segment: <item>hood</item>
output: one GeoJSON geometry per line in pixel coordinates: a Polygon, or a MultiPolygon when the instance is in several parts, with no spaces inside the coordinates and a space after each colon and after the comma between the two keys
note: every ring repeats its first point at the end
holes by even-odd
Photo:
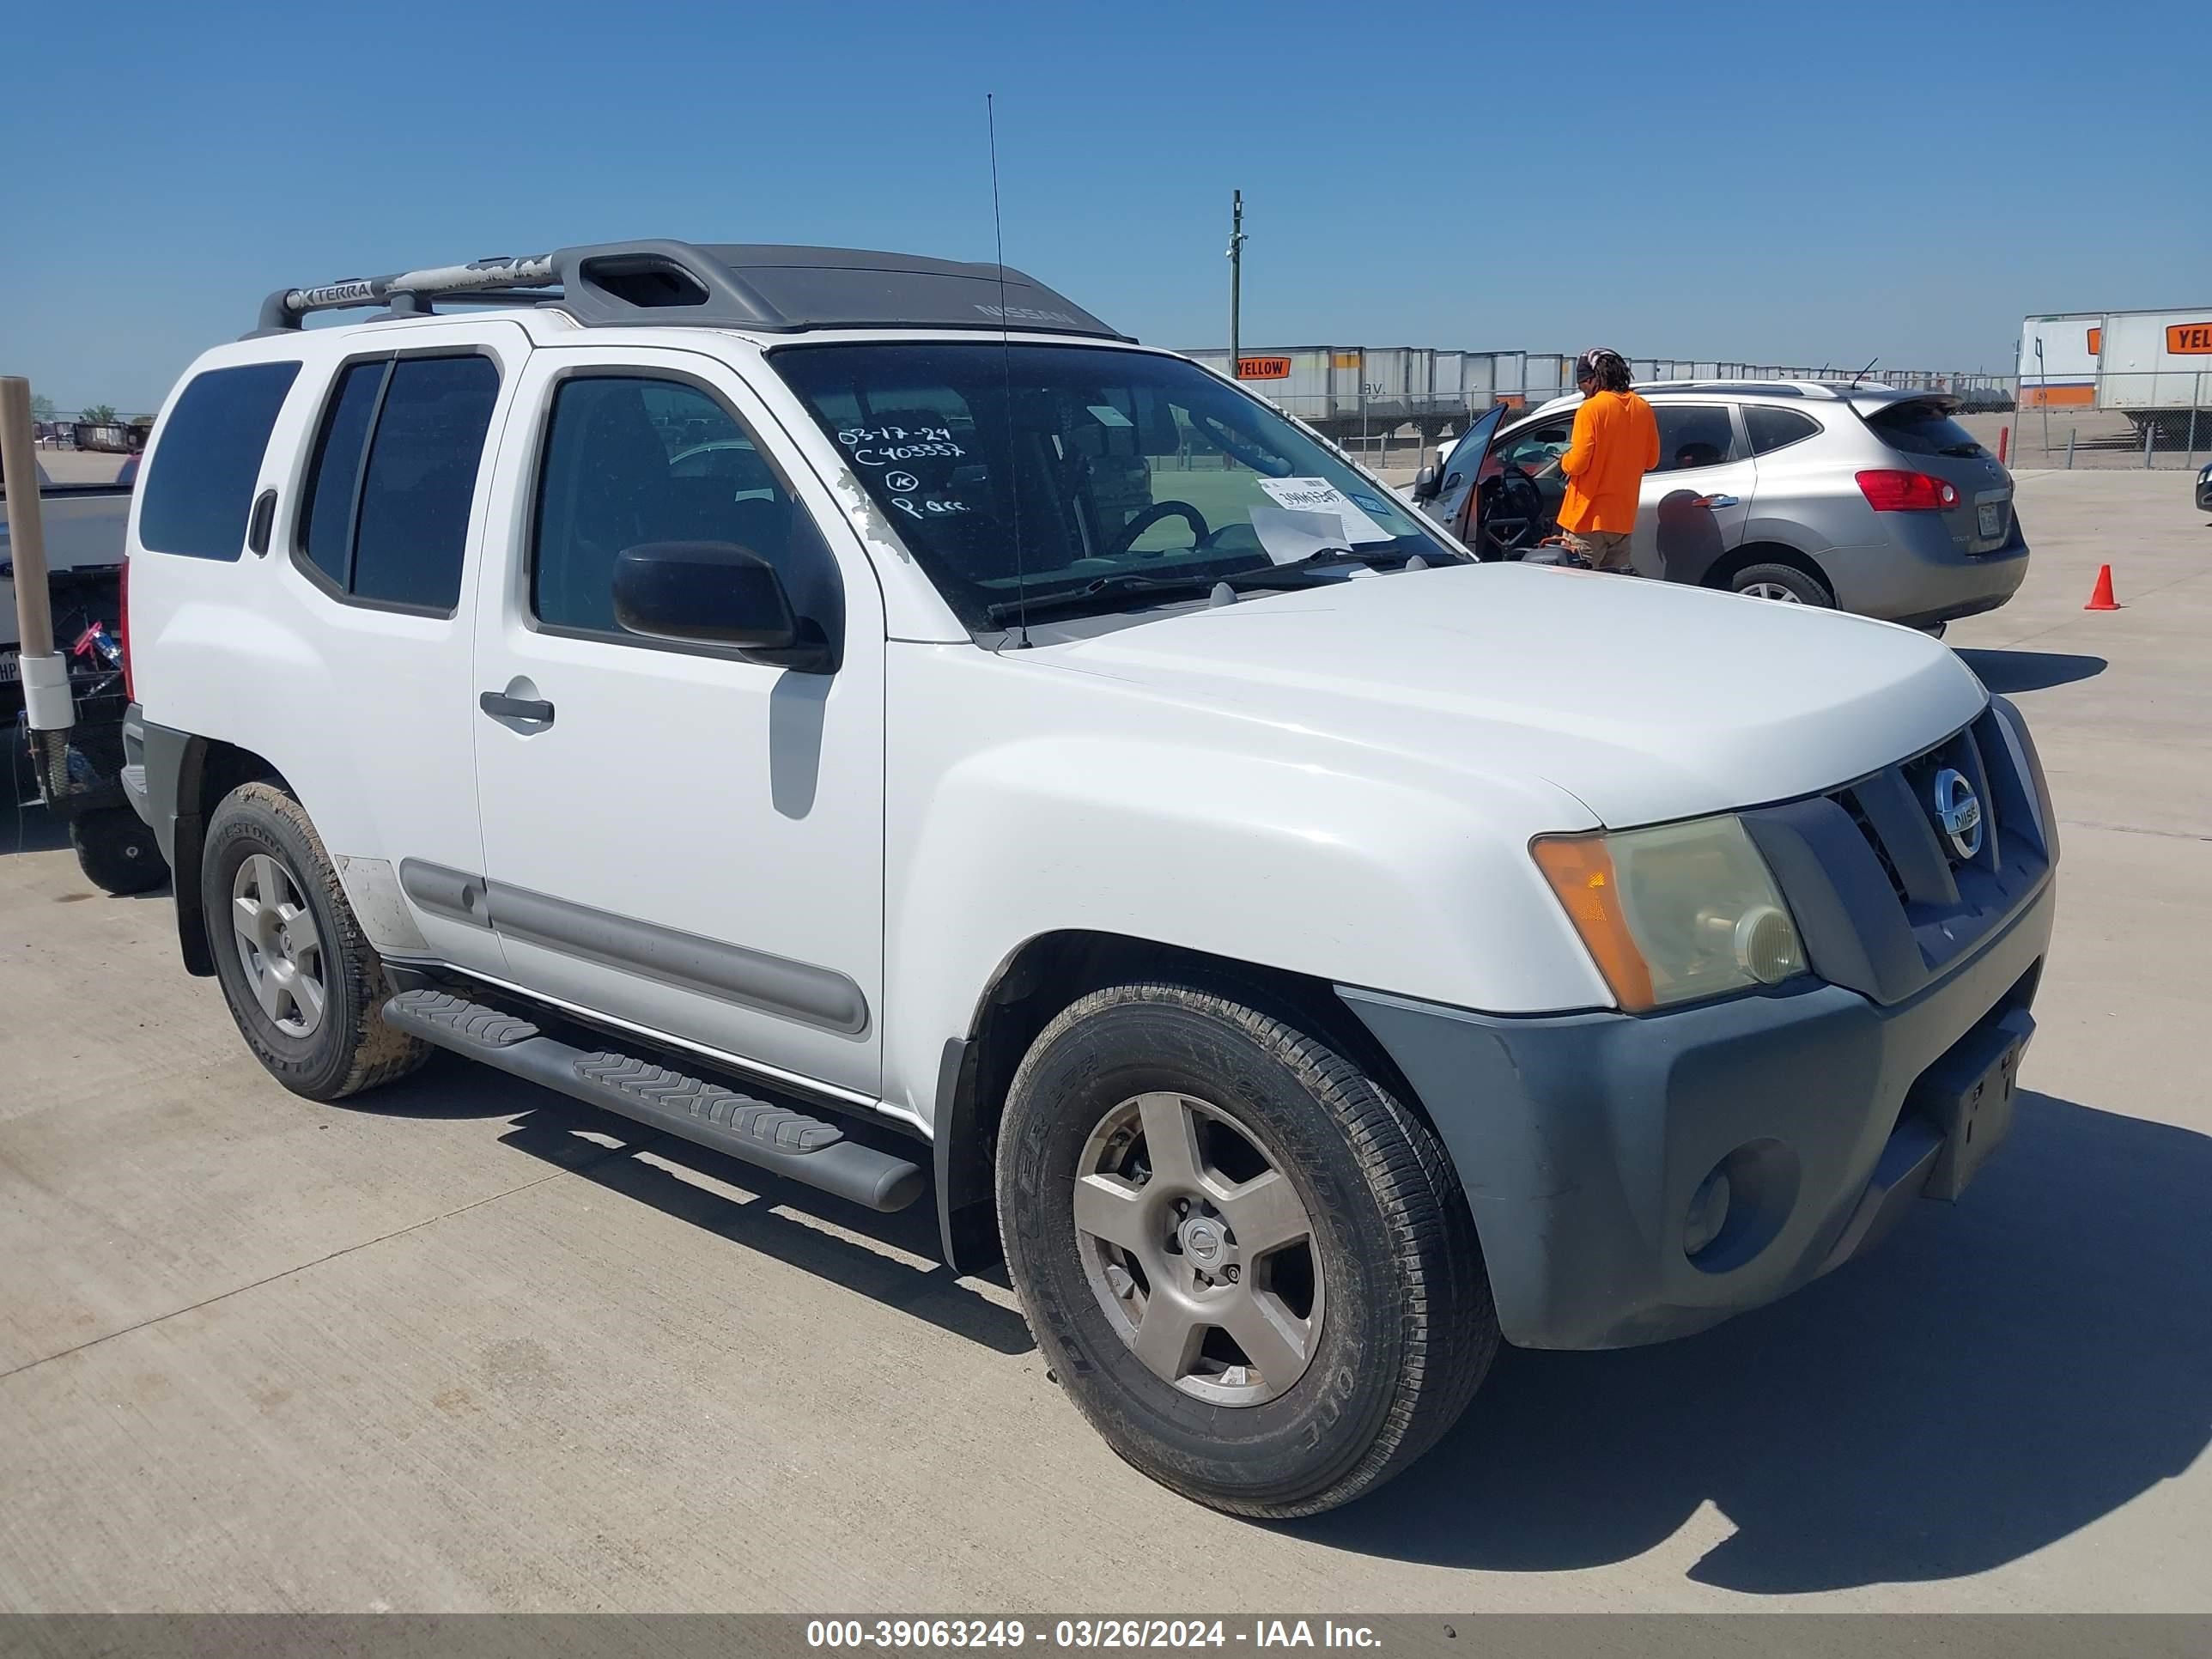
{"type": "Polygon", "coordinates": [[[1160,695],[1243,714],[1383,755],[1484,776],[1541,779],[1576,797],[1609,828],[1662,822],[1821,793],[1926,749],[1972,720],[1987,701],[1979,682],[1947,647],[1917,632],[1849,615],[1597,573],[1504,562],[1384,574],[1185,611],[1032,653],[1033,664],[1137,683],[1160,695]]]}

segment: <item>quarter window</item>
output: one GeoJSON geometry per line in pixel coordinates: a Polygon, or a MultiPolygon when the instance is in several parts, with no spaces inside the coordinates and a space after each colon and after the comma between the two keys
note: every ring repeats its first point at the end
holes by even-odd
{"type": "Polygon", "coordinates": [[[240,557],[257,479],[276,418],[301,365],[292,361],[255,363],[204,372],[185,386],[170,411],[152,465],[141,487],[140,543],[150,551],[232,562],[240,557]]]}
{"type": "Polygon", "coordinates": [[[343,371],[325,422],[315,466],[310,474],[303,514],[303,551],[337,587],[345,588],[349,578],[354,512],[361,468],[372,422],[390,365],[389,359],[350,364],[343,371]]]}
{"type": "Polygon", "coordinates": [[[498,385],[498,368],[488,356],[468,356],[391,358],[351,363],[343,371],[330,404],[302,515],[301,553],[331,586],[363,601],[450,614],[458,604],[472,501],[498,385]]]}
{"type": "Polygon", "coordinates": [[[708,393],[687,383],[638,376],[585,375],[562,381],[556,389],[541,461],[532,557],[531,599],[533,615],[550,627],[621,635],[612,605],[615,562],[625,548],[659,541],[710,541],[742,545],[776,566],[797,617],[816,622],[835,636],[842,620],[842,587],[834,561],[805,506],[795,499],[746,427],[708,393]]]}
{"type": "Polygon", "coordinates": [[[1733,424],[1727,406],[1664,404],[1654,407],[1660,442],[1660,459],[1656,472],[1692,470],[1717,465],[1733,459],[1735,448],[1733,424]]]}
{"type": "Polygon", "coordinates": [[[1749,404],[1742,408],[1753,455],[1764,455],[1814,435],[1822,429],[1815,421],[1799,411],[1749,404]]]}

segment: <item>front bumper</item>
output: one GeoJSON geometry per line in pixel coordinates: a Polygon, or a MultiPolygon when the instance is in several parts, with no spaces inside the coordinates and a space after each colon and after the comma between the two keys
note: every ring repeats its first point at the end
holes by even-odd
{"type": "Polygon", "coordinates": [[[1338,994],[1385,1049],[1437,1127],[1469,1199],[1504,1335],[1522,1346],[1598,1349],[1687,1334],[1786,1294],[1876,1243],[1918,1194],[1952,1197],[2009,1122],[2009,1091],[1998,1090],[1987,1120],[1960,1115],[1960,1098],[2032,1036],[2031,1006],[2052,930],[2057,850],[2040,771],[2018,714],[2000,698],[1971,726],[1922,756],[1825,797],[1743,814],[1797,916],[1814,975],[1789,986],[1653,1015],[1595,1012],[1539,1017],[1492,1016],[1340,986],[1338,994]],[[1972,861],[1946,865],[1908,797],[1930,761],[1966,769],[1992,814],[1984,848],[1972,861]],[[1735,1198],[1756,1206],[1742,1248],[1690,1256],[1690,1218],[1699,1188],[1725,1163],[1735,1198]]]}

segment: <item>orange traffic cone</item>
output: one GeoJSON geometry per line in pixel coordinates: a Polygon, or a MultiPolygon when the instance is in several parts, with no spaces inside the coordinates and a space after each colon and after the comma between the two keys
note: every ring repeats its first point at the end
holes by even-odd
{"type": "Polygon", "coordinates": [[[2121,608],[2114,596],[2111,567],[2108,563],[2100,566],[2093,592],[2084,609],[2090,611],[2110,611],[2121,608]]]}

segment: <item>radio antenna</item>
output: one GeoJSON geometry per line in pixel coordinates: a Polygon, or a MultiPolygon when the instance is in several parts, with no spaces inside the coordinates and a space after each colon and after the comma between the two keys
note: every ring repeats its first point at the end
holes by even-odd
{"type": "Polygon", "coordinates": [[[999,301],[998,310],[1001,331],[1002,385],[1007,440],[1007,479],[1014,549],[1017,613],[1020,648],[1030,648],[1030,641],[1026,611],[1026,585],[1019,514],[1019,476],[1012,388],[1010,331],[1006,301],[1006,269],[1003,258],[1003,234],[995,143],[994,95],[987,92],[987,125],[990,161],[999,301]]]}

